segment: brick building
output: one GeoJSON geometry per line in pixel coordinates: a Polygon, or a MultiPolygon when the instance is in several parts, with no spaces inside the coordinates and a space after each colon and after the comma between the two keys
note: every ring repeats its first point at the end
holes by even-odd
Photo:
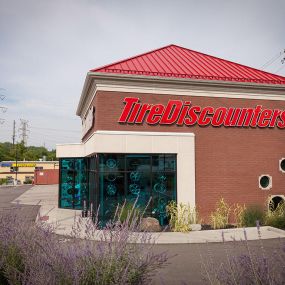
{"type": "Polygon", "coordinates": [[[149,214],[158,218],[161,224],[166,224],[165,206],[171,200],[196,206],[204,220],[214,210],[216,202],[222,197],[231,204],[236,203],[248,205],[259,204],[264,206],[268,197],[277,203],[285,197],[285,77],[273,74],[173,45],[165,47],[90,71],[87,75],[76,114],[82,118],[82,142],[78,144],[57,145],[57,155],[60,159],[61,180],[59,206],[78,209],[92,205],[96,208],[100,205],[100,217],[105,220],[111,217],[115,207],[125,199],[132,202],[138,197],[139,204],[145,205],[151,196],[149,214]]]}

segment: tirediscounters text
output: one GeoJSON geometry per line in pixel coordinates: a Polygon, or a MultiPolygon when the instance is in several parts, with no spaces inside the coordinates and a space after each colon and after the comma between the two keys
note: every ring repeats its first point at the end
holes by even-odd
{"type": "Polygon", "coordinates": [[[228,127],[248,127],[273,128],[276,126],[281,129],[285,128],[285,110],[275,109],[265,109],[262,105],[258,105],[254,108],[248,108],[220,107],[216,108],[209,106],[204,107],[192,105],[191,101],[174,100],[170,100],[166,106],[162,104],[154,104],[140,103],[139,98],[131,97],[126,97],[124,100],[125,106],[118,121],[119,123],[140,124],[144,122],[150,125],[170,125],[175,124],[179,126],[185,125],[188,126],[193,126],[197,124],[204,127],[210,125],[217,127],[223,126],[228,127]]]}

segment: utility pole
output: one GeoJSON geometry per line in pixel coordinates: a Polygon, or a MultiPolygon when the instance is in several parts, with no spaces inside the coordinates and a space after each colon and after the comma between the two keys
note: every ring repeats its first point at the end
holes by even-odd
{"type": "Polygon", "coordinates": [[[20,119],[20,123],[21,125],[19,129],[20,133],[20,137],[21,137],[25,147],[26,145],[27,147],[27,141],[28,135],[27,133],[29,132],[28,127],[28,121],[26,120],[20,119]]]}
{"type": "Polygon", "coordinates": [[[16,126],[16,122],[14,119],[13,124],[13,133],[12,137],[13,147],[14,149],[15,141],[15,136],[16,126]]]}
{"type": "Polygon", "coordinates": [[[15,155],[15,174],[14,185],[17,185],[18,167],[18,159],[17,146],[17,142],[15,145],[16,133],[16,122],[17,121],[13,120],[13,132],[12,137],[13,147],[15,155]]]}
{"type": "Polygon", "coordinates": [[[17,179],[18,175],[18,155],[17,148],[17,144],[14,146],[16,147],[15,152],[15,160],[16,164],[15,169],[15,179],[14,184],[17,185],[18,183],[17,179]]]}

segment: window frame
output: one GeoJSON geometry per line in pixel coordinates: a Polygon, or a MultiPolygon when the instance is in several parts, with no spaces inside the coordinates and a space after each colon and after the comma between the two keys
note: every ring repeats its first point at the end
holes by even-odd
{"type": "Polygon", "coordinates": [[[262,190],[270,190],[272,187],[272,176],[268,174],[263,174],[259,176],[258,179],[259,188],[262,190]],[[260,182],[261,182],[262,177],[267,177],[269,178],[269,182],[268,186],[264,187],[262,186],[260,182]]]}
{"type": "Polygon", "coordinates": [[[283,170],[281,166],[282,161],[285,161],[285,159],[283,156],[279,161],[279,170],[283,173],[285,173],[285,169],[283,170]]]}

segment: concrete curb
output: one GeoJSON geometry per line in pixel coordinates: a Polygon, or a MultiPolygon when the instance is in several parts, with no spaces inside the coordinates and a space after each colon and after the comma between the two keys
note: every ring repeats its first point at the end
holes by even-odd
{"type": "MultiPolygon", "coordinates": [[[[255,240],[262,239],[260,240],[280,238],[285,238],[285,231],[266,226],[260,227],[261,239],[257,230],[257,229],[252,227],[248,228],[239,228],[224,230],[214,230],[192,231],[188,233],[172,232],[158,232],[146,233],[155,244],[188,244],[211,243],[216,243],[236,241],[255,240]]],[[[54,226],[56,235],[70,236],[72,224],[63,222],[56,224],[46,220],[46,222],[54,226]]],[[[72,220],[80,223],[80,232],[78,233],[78,237],[83,239],[87,238],[85,233],[88,222],[86,218],[83,219],[76,215],[72,220]]],[[[145,233],[138,232],[130,234],[133,235],[129,242],[132,243],[138,243],[142,240],[144,240],[145,233]]],[[[101,241],[103,230],[95,230],[93,235],[89,238],[90,240],[101,241]]]]}
{"type": "Polygon", "coordinates": [[[272,231],[280,234],[284,234],[285,232],[285,231],[278,228],[270,227],[272,226],[266,226],[268,227],[268,231],[272,231]]]}
{"type": "MultiPolygon", "coordinates": [[[[57,185],[44,185],[39,186],[35,186],[30,189],[13,201],[21,204],[32,205],[41,205],[36,220],[38,222],[43,222],[51,225],[55,227],[55,233],[59,235],[70,236],[74,221],[77,221],[81,219],[82,223],[80,238],[86,238],[85,231],[87,222],[86,218],[81,218],[81,211],[77,210],[60,209],[57,205],[58,197],[58,190],[57,185]]],[[[219,230],[214,230],[192,231],[188,233],[172,232],[166,232],[152,233],[148,234],[153,238],[154,243],[159,244],[173,244],[208,243],[216,243],[223,242],[223,236],[225,241],[258,240],[259,238],[259,233],[255,227],[250,227],[248,228],[239,228],[219,230]]],[[[263,227],[260,227],[261,239],[285,238],[285,231],[271,227],[267,226],[263,227]]],[[[101,230],[96,230],[92,240],[100,241],[102,232],[101,230]]],[[[137,235],[134,240],[140,240],[140,237],[145,233],[134,233],[137,235]]],[[[131,239],[130,242],[134,242],[131,239]]]]}

